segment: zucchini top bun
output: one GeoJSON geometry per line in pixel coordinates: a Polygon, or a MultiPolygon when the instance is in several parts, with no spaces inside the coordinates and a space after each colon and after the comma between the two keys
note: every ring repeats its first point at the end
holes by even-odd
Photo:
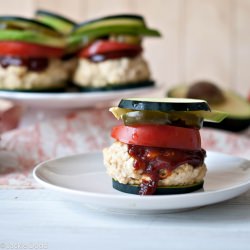
{"type": "Polygon", "coordinates": [[[204,160],[206,156],[206,151],[202,148],[199,130],[202,126],[204,120],[215,122],[219,122],[226,117],[225,113],[215,111],[211,111],[209,106],[205,100],[172,98],[129,98],[127,99],[122,99],[117,107],[113,107],[109,109],[117,119],[121,119],[124,125],[120,125],[113,127],[111,135],[116,141],[108,148],[104,149],[104,163],[107,169],[108,174],[112,177],[113,183],[113,188],[126,193],[145,195],[161,194],[178,194],[192,192],[203,187],[204,178],[206,171],[204,160]]]}

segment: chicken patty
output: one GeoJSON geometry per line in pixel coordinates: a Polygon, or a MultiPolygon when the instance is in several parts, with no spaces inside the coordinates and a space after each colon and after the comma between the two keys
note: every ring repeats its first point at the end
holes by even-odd
{"type": "Polygon", "coordinates": [[[85,87],[104,87],[108,85],[118,85],[132,83],[130,84],[136,83],[150,79],[150,73],[148,65],[141,55],[134,58],[128,58],[112,59],[97,63],[91,61],[87,59],[81,58],[79,59],[78,66],[74,75],[73,79],[76,84],[85,87]]]}
{"type": "Polygon", "coordinates": [[[10,65],[5,68],[0,65],[0,89],[17,90],[28,90],[57,88],[64,87],[65,83],[68,78],[68,71],[66,70],[62,61],[58,59],[51,59],[48,66],[45,70],[41,71],[31,71],[25,66],[18,66],[10,65]]]}
{"type": "MultiPolygon", "coordinates": [[[[116,141],[110,147],[103,149],[104,160],[104,164],[107,170],[107,173],[114,179],[121,183],[126,184],[134,184],[138,185],[142,183],[143,178],[144,178],[142,169],[136,170],[134,166],[135,159],[129,155],[128,150],[128,145],[120,142],[116,141]]],[[[206,173],[206,164],[196,167],[186,163],[179,166],[172,171],[171,175],[169,175],[165,178],[161,178],[158,182],[158,186],[165,186],[186,185],[198,183],[202,181],[206,173]]]]}

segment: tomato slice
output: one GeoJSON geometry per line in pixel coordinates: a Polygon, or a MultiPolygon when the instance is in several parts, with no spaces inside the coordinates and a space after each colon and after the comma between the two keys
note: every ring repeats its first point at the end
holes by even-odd
{"type": "Polygon", "coordinates": [[[25,42],[7,41],[0,41],[0,55],[3,56],[15,56],[24,58],[31,57],[50,57],[48,58],[55,57],[60,57],[64,54],[64,49],[60,48],[51,47],[47,46],[34,44],[25,42]]]}
{"type": "Polygon", "coordinates": [[[197,150],[201,149],[201,141],[200,134],[198,129],[178,127],[165,125],[159,125],[153,124],[155,125],[149,125],[127,126],[121,125],[113,127],[111,134],[112,137],[119,141],[127,144],[131,144],[145,146],[157,147],[170,148],[192,150],[197,150]]]}
{"type": "Polygon", "coordinates": [[[112,52],[125,51],[123,52],[130,51],[134,51],[139,53],[142,51],[142,47],[139,45],[135,45],[124,43],[114,41],[98,40],[84,48],[80,51],[79,56],[82,57],[87,58],[98,54],[100,55],[107,54],[112,52]]]}

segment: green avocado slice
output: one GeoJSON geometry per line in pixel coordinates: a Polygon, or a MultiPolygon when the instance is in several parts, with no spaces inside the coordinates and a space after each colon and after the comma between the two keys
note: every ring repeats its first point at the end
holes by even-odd
{"type": "Polygon", "coordinates": [[[0,33],[0,41],[22,41],[27,42],[44,45],[51,46],[51,47],[64,48],[66,44],[66,40],[60,37],[54,37],[41,33],[35,31],[25,30],[14,30],[8,29],[6,30],[1,30],[0,33]]]}
{"type": "Polygon", "coordinates": [[[118,26],[107,26],[96,28],[85,30],[81,32],[76,31],[71,33],[68,37],[68,44],[81,44],[84,46],[90,43],[96,39],[100,37],[106,36],[112,34],[116,35],[119,34],[123,34],[137,36],[146,36],[157,37],[161,36],[159,32],[159,31],[141,26],[120,25],[118,26]]]}
{"type": "Polygon", "coordinates": [[[52,27],[46,24],[40,22],[34,19],[30,19],[17,16],[0,16],[0,29],[3,30],[9,29],[14,30],[28,30],[32,31],[41,32],[51,36],[56,37],[60,36],[60,33],[59,33],[52,27]]]}
{"type": "MultiPolygon", "coordinates": [[[[235,132],[243,130],[250,126],[250,104],[244,99],[240,96],[236,94],[231,91],[223,91],[223,96],[224,94],[225,99],[222,103],[218,104],[209,104],[212,110],[216,110],[227,113],[227,117],[219,124],[212,124],[206,123],[203,125],[207,126],[222,129],[224,129],[235,132]]],[[[188,92],[189,86],[184,85],[180,85],[168,91],[167,96],[171,97],[180,98],[185,98],[188,92]]]]}
{"type": "Polygon", "coordinates": [[[89,29],[91,28],[81,30],[77,30],[71,33],[71,36],[76,37],[78,37],[78,39],[81,39],[81,37],[86,37],[90,39],[95,39],[95,38],[111,34],[125,34],[143,36],[152,36],[159,37],[160,35],[159,31],[142,26],[130,25],[110,25],[106,26],[103,26],[89,29]]]}
{"type": "Polygon", "coordinates": [[[126,14],[124,15],[114,15],[92,20],[76,25],[71,34],[73,40],[82,40],[84,45],[99,37],[106,36],[112,34],[123,34],[139,36],[153,36],[157,37],[162,36],[158,30],[148,28],[145,23],[143,17],[138,15],[130,15],[126,14]]]}

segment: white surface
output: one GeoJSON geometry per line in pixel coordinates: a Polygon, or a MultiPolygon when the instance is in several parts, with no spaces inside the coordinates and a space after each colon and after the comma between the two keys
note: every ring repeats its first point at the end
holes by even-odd
{"type": "Polygon", "coordinates": [[[159,90],[159,87],[146,87],[142,88],[111,91],[85,92],[78,92],[54,93],[35,93],[4,91],[0,91],[0,98],[5,98],[27,106],[47,108],[73,108],[96,107],[101,106],[117,99],[135,96],[146,95],[152,95],[153,92],[159,90]]]}
{"type": "Polygon", "coordinates": [[[238,197],[228,201],[214,205],[179,213],[170,214],[148,215],[130,215],[109,213],[85,208],[82,203],[70,201],[72,199],[66,199],[49,190],[0,190],[0,246],[5,243],[5,249],[12,244],[24,243],[29,244],[45,243],[46,249],[57,250],[67,250],[71,249],[78,250],[109,250],[113,249],[126,250],[130,249],[143,250],[160,250],[165,249],[174,250],[178,249],[193,250],[197,249],[208,250],[245,250],[249,249],[250,241],[250,191],[238,197]]]}
{"type": "Polygon", "coordinates": [[[208,152],[206,160],[208,171],[205,181],[204,190],[186,194],[176,195],[148,196],[142,196],[126,194],[113,189],[111,185],[111,178],[105,173],[105,169],[102,162],[102,153],[92,154],[85,154],[61,158],[42,163],[35,168],[34,173],[36,180],[44,186],[53,190],[60,192],[69,198],[82,202],[86,205],[106,209],[110,211],[130,213],[154,213],[175,212],[180,210],[203,206],[223,201],[234,197],[241,194],[250,188],[250,162],[246,160],[239,158],[218,153],[208,152]]]}

